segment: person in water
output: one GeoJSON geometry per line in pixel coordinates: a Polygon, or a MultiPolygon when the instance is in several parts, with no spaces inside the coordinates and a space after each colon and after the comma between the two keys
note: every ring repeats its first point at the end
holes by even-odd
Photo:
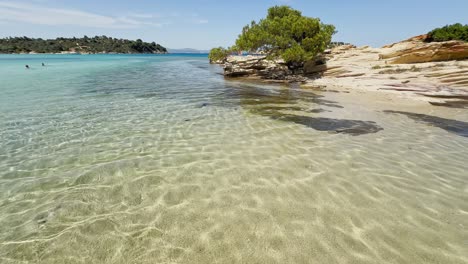
{"type": "Polygon", "coordinates": [[[26,70],[27,69],[30,69],[29,65],[25,65],[26,70]]]}
{"type": "Polygon", "coordinates": [[[42,64],[43,68],[45,65],[43,62],[42,64]]]}

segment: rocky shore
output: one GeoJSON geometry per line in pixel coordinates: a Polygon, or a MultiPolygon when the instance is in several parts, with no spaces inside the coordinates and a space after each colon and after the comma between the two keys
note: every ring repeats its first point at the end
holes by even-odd
{"type": "Polygon", "coordinates": [[[294,70],[289,68],[284,61],[280,59],[276,60],[269,60],[264,56],[229,56],[223,64],[224,70],[224,75],[227,77],[247,77],[257,79],[261,79],[273,81],[288,82],[304,82],[308,80],[303,74],[302,69],[294,70]]]}
{"type": "Polygon", "coordinates": [[[443,105],[453,107],[468,107],[468,42],[454,41],[434,43],[424,43],[425,36],[419,36],[414,38],[380,48],[343,46],[332,50],[328,56],[326,67],[323,71],[319,72],[320,78],[308,80],[304,87],[340,87],[353,90],[393,92],[403,97],[410,97],[414,99],[427,101],[435,105],[443,105]]]}
{"type": "Polygon", "coordinates": [[[468,42],[454,41],[427,43],[425,34],[404,41],[385,46],[381,48],[363,47],[357,47],[350,45],[344,45],[328,50],[322,55],[311,61],[306,62],[301,69],[291,69],[281,60],[269,60],[264,56],[229,56],[222,64],[225,76],[232,78],[243,78],[273,82],[297,82],[302,83],[302,87],[312,89],[322,89],[326,87],[340,88],[351,90],[381,91],[398,93],[403,96],[428,101],[433,104],[457,107],[468,107],[468,42]]]}

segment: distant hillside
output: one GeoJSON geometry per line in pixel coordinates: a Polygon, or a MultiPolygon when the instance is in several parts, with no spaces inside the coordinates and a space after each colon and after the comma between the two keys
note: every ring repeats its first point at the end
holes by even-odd
{"type": "Polygon", "coordinates": [[[15,53],[167,53],[167,49],[160,45],[154,42],[150,43],[144,42],[140,39],[136,40],[119,39],[105,36],[97,36],[89,38],[85,36],[82,38],[66,38],[48,39],[21,37],[12,37],[0,39],[0,53],[8,54],[15,53]]]}
{"type": "Polygon", "coordinates": [[[191,53],[208,54],[209,52],[209,50],[200,50],[189,48],[184,48],[182,49],[168,49],[169,53],[191,53]]]}

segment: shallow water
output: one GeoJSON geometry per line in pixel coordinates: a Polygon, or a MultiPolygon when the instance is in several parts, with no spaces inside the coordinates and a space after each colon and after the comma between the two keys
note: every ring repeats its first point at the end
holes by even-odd
{"type": "Polygon", "coordinates": [[[209,65],[203,56],[109,56],[9,55],[0,58],[0,263],[468,263],[468,110],[433,106],[398,105],[364,95],[312,91],[269,85],[250,84],[223,80],[219,67],[209,65]],[[24,64],[30,64],[31,70],[24,69],[24,64]]]}

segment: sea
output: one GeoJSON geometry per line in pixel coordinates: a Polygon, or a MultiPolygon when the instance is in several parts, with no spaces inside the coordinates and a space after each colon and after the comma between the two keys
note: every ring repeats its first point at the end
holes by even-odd
{"type": "Polygon", "coordinates": [[[221,66],[208,64],[207,54],[169,54],[165,55],[0,55],[0,263],[319,263],[468,263],[468,109],[433,106],[428,103],[413,103],[394,94],[357,92],[345,87],[305,88],[297,84],[288,85],[223,78],[221,66]]]}

